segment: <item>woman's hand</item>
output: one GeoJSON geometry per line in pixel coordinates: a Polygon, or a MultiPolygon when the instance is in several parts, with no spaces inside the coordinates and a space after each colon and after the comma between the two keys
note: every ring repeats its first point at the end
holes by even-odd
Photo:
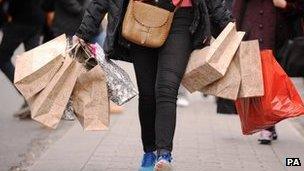
{"type": "Polygon", "coordinates": [[[72,37],[72,43],[75,44],[82,42],[84,42],[84,40],[75,35],[72,37]]]}
{"type": "Polygon", "coordinates": [[[86,46],[86,48],[90,51],[93,56],[96,56],[96,52],[98,50],[96,50],[97,48],[95,44],[87,43],[82,39],[75,35],[74,35],[72,39],[74,45],[75,44],[79,43],[81,44],[85,46],[86,46]]]}
{"type": "Polygon", "coordinates": [[[284,9],[285,8],[287,7],[287,1],[285,0],[273,0],[274,6],[280,8],[284,9]]]}

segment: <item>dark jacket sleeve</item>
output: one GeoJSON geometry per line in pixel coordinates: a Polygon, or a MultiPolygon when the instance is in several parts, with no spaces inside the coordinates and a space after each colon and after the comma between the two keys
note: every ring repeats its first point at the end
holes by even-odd
{"type": "Polygon", "coordinates": [[[53,0],[46,0],[42,1],[42,9],[46,12],[51,12],[55,10],[55,3],[54,5],[55,1],[53,0]]]}
{"type": "Polygon", "coordinates": [[[83,12],[84,8],[77,0],[56,0],[59,1],[62,6],[67,12],[77,15],[81,14],[83,12]]]}
{"type": "Polygon", "coordinates": [[[98,34],[99,30],[99,27],[101,22],[108,10],[109,6],[109,0],[92,0],[92,1],[89,6],[85,12],[82,22],[77,32],[76,33],[77,36],[81,38],[87,42],[92,42],[93,37],[98,34]]]}
{"type": "Polygon", "coordinates": [[[220,33],[226,26],[228,23],[232,21],[232,15],[231,11],[227,9],[223,0],[206,0],[210,18],[211,28],[211,32],[213,37],[217,37],[220,33]]]}

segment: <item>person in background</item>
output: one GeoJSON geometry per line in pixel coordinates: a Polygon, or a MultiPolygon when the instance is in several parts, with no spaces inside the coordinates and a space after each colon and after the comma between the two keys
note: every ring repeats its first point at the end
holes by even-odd
{"type": "MultiPolygon", "coordinates": [[[[2,41],[0,45],[0,69],[13,84],[14,78],[14,72],[15,68],[12,63],[11,59],[15,51],[22,42],[26,51],[27,51],[39,45],[40,41],[41,30],[44,22],[42,9],[41,8],[41,0],[7,0],[8,5],[8,11],[9,19],[8,23],[3,26],[3,36],[2,41]]],[[[28,118],[30,115],[30,110],[25,101],[22,109],[14,115],[23,118],[28,118]]]]}
{"type": "Polygon", "coordinates": [[[54,2],[54,9],[55,11],[54,20],[52,24],[52,30],[54,34],[55,37],[62,35],[60,34],[65,34],[69,37],[73,37],[75,34],[78,28],[81,23],[84,12],[90,1],[91,0],[53,0],[54,2]]]}
{"type": "Polygon", "coordinates": [[[7,11],[5,10],[7,2],[4,1],[6,0],[0,0],[0,31],[2,27],[5,23],[6,23],[8,18],[7,17],[6,13],[7,11]]]}
{"type": "MultiPolygon", "coordinates": [[[[233,15],[236,21],[238,31],[239,30],[246,31],[246,40],[252,40],[256,39],[259,41],[260,49],[263,50],[270,49],[268,50],[273,50],[275,55],[276,55],[286,40],[293,38],[295,36],[292,28],[293,24],[290,23],[296,18],[304,12],[303,0],[264,0],[260,1],[254,0],[234,0],[233,11],[233,15]]],[[[260,136],[259,140],[261,144],[271,144],[271,141],[277,139],[277,135],[276,130],[274,126],[260,132],[260,136]]]]}
{"type": "Polygon", "coordinates": [[[42,43],[45,43],[55,38],[54,34],[51,28],[53,24],[54,19],[55,1],[56,0],[44,0],[42,4],[42,7],[44,11],[45,15],[45,23],[43,29],[43,39],[42,43]]]}

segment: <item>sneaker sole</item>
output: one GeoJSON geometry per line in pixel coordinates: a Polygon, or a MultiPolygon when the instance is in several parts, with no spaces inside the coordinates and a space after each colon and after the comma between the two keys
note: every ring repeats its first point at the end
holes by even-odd
{"type": "Polygon", "coordinates": [[[261,142],[259,143],[263,145],[267,145],[271,144],[271,140],[258,140],[261,142]]]}

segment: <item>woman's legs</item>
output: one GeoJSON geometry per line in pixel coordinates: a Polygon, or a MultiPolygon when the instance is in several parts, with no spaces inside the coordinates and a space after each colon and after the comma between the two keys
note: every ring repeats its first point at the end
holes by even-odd
{"type": "Polygon", "coordinates": [[[137,45],[133,45],[131,52],[134,58],[134,62],[133,62],[136,75],[139,92],[139,116],[141,127],[141,134],[143,146],[145,152],[152,152],[156,150],[155,137],[155,112],[156,108],[155,95],[155,86],[157,70],[157,63],[158,59],[156,50],[138,46],[137,45]]]}
{"type": "Polygon", "coordinates": [[[160,155],[164,152],[171,152],[173,145],[173,140],[176,122],[176,102],[179,88],[181,80],[183,76],[189,59],[190,54],[192,50],[192,37],[189,31],[189,27],[193,19],[192,11],[189,7],[188,9],[181,9],[176,13],[170,33],[165,43],[159,50],[157,73],[155,88],[156,104],[156,118],[155,122],[156,140],[156,147],[160,155]]]}
{"type": "MultiPolygon", "coordinates": [[[[150,154],[146,154],[157,150],[160,158],[164,157],[167,162],[171,161],[171,153],[173,146],[173,140],[176,122],[176,103],[179,86],[187,65],[192,48],[192,37],[189,31],[193,18],[192,8],[183,8],[178,10],[174,17],[174,19],[170,33],[164,45],[158,49],[154,49],[133,45],[131,49],[131,54],[134,58],[134,65],[139,91],[139,115],[141,126],[142,140],[145,153],[143,163],[154,163],[149,160],[154,158],[150,154]]],[[[148,165],[142,164],[142,168],[148,165]]]]}

